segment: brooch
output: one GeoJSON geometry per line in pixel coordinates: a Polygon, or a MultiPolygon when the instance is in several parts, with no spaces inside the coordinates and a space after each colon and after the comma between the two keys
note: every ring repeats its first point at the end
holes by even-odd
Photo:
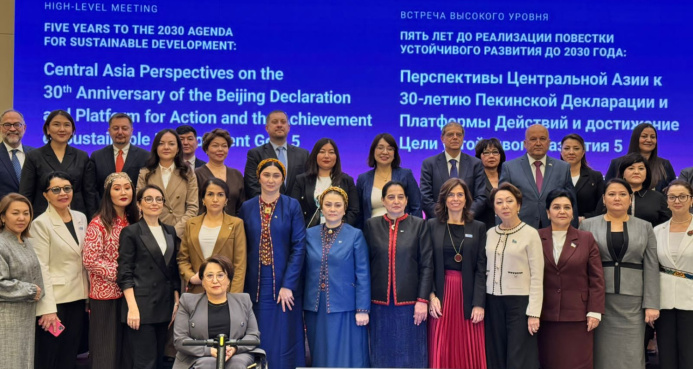
{"type": "Polygon", "coordinates": [[[693,236],[693,230],[689,231],[687,233],[688,236],[693,236]]]}

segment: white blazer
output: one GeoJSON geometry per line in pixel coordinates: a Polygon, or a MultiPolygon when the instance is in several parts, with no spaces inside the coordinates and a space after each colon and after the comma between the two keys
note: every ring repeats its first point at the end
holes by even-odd
{"type": "Polygon", "coordinates": [[[83,213],[71,210],[70,211],[79,243],[75,242],[74,238],[54,208],[50,204],[45,212],[35,219],[30,230],[31,241],[42,268],[45,296],[37,303],[36,316],[57,312],[56,304],[66,303],[88,298],[88,277],[82,262],[82,251],[87,225],[87,219],[83,213]]]}
{"type": "MultiPolygon", "coordinates": [[[[693,274],[693,221],[689,226],[682,240],[682,244],[679,248],[679,256],[675,259],[671,256],[669,244],[670,220],[654,228],[655,236],[657,240],[657,250],[660,265],[665,267],[683,271],[693,274]]],[[[661,309],[670,309],[693,310],[693,280],[683,278],[660,272],[661,303],[661,309]]]]}

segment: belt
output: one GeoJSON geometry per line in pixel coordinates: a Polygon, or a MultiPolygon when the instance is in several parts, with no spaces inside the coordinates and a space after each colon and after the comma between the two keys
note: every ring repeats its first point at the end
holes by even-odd
{"type": "Polygon", "coordinates": [[[625,262],[605,261],[603,261],[602,264],[603,267],[620,267],[643,270],[643,265],[641,264],[625,262]]]}
{"type": "Polygon", "coordinates": [[[660,272],[682,278],[689,279],[693,280],[693,274],[691,273],[675,269],[666,267],[660,265],[659,270],[660,268],[660,272]]]}

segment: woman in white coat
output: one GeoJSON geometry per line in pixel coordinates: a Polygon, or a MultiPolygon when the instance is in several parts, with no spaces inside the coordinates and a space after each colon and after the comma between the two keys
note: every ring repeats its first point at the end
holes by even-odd
{"type": "Polygon", "coordinates": [[[672,212],[672,218],[654,229],[655,236],[657,240],[657,249],[660,267],[661,304],[660,317],[656,322],[659,352],[660,369],[672,369],[693,368],[693,342],[689,333],[693,330],[693,215],[689,212],[693,204],[693,189],[688,182],[677,180],[670,183],[669,187],[665,190],[668,207],[672,212]]]}
{"type": "Polygon", "coordinates": [[[38,302],[36,314],[39,318],[36,333],[35,368],[75,368],[85,315],[85,306],[88,293],[88,277],[82,261],[82,250],[88,223],[85,214],[69,209],[74,193],[72,179],[67,173],[55,171],[44,177],[43,194],[49,204],[47,210],[33,221],[31,231],[31,240],[43,270],[43,279],[46,295],[38,302]]]}

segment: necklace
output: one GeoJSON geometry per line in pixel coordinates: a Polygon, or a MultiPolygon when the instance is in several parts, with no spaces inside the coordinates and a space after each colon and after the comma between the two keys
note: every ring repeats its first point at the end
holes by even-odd
{"type": "Polygon", "coordinates": [[[691,215],[687,220],[681,221],[674,221],[674,220],[673,216],[670,222],[672,224],[681,224],[688,223],[693,219],[693,215],[691,215]]]}
{"type": "Polygon", "coordinates": [[[379,176],[378,177],[381,179],[386,182],[388,182],[390,180],[391,174],[393,172],[387,173],[387,174],[383,176],[382,174],[378,173],[377,174],[377,169],[375,173],[379,176]]]}
{"type": "Polygon", "coordinates": [[[454,261],[458,263],[460,263],[463,259],[462,255],[461,254],[463,244],[465,240],[463,236],[462,240],[459,245],[459,248],[455,248],[455,243],[452,237],[452,235],[449,227],[449,223],[446,223],[447,228],[450,239],[453,249],[455,252],[454,261]]]}

